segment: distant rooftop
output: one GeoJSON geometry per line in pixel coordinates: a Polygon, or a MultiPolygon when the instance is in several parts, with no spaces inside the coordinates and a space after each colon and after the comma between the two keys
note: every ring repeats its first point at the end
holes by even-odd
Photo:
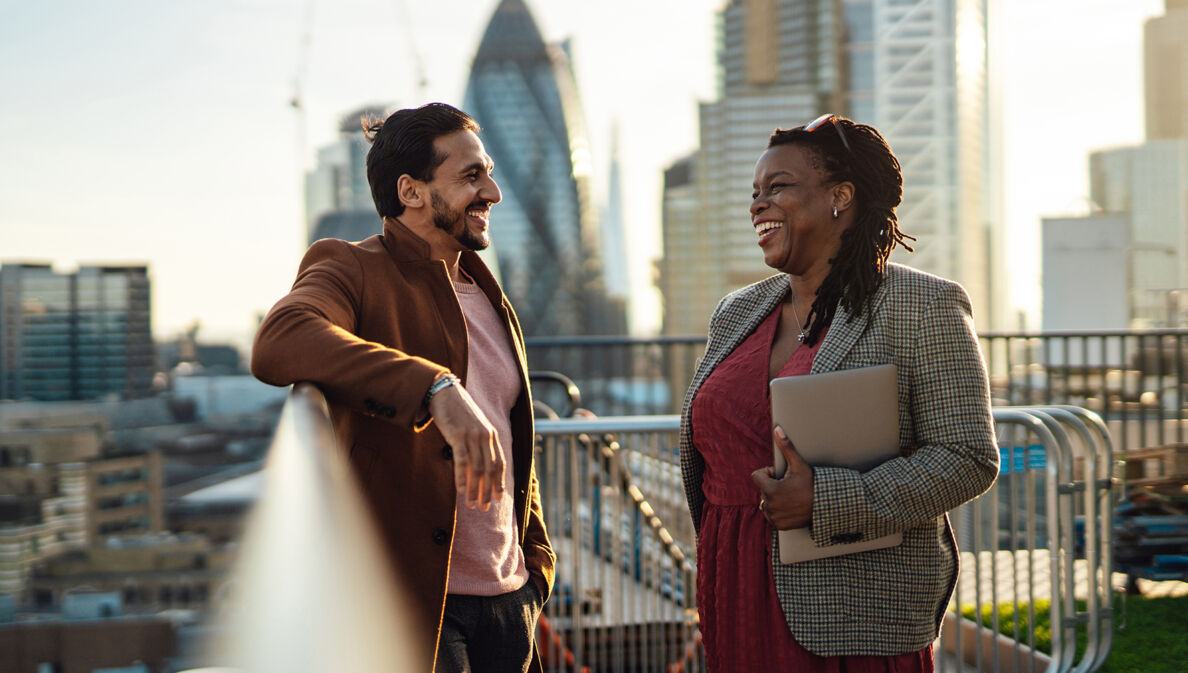
{"type": "Polygon", "coordinates": [[[262,471],[259,470],[227,480],[217,484],[196,490],[177,499],[181,504],[194,506],[211,505],[250,505],[258,499],[262,480],[262,471]]]}

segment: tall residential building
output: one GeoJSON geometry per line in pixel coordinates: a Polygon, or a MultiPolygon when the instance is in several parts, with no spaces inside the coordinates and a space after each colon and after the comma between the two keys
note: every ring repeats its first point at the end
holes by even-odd
{"type": "Polygon", "coordinates": [[[764,265],[748,215],[754,166],[774,128],[803,125],[823,109],[842,112],[842,73],[839,50],[841,25],[838,0],[733,0],[720,12],[718,42],[719,100],[700,105],[700,148],[690,157],[679,161],[666,172],[663,213],[663,258],[659,264],[659,283],[664,302],[664,333],[672,335],[704,334],[713,308],[724,294],[775,273],[764,265]]]}
{"type": "Polygon", "coordinates": [[[150,395],[155,366],[150,327],[149,277],[146,266],[84,266],[72,273],[57,273],[49,265],[20,263],[0,265],[0,399],[26,399],[52,401],[93,399],[114,395],[129,399],[150,395]]]}
{"type": "Polygon", "coordinates": [[[1150,140],[1180,138],[1188,138],[1188,39],[1188,0],[1165,0],[1166,15],[1147,20],[1144,28],[1145,70],[1146,134],[1150,140]]]}
{"type": "Polygon", "coordinates": [[[526,336],[622,333],[626,324],[622,306],[606,300],[600,261],[600,236],[590,192],[591,161],[574,78],[565,45],[547,45],[523,0],[500,0],[475,56],[463,107],[479,121],[486,150],[494,160],[503,200],[492,212],[491,237],[503,288],[513,303],[526,336]]]}
{"type": "Polygon", "coordinates": [[[338,139],[318,150],[316,166],[305,176],[305,196],[307,235],[309,244],[321,238],[336,238],[352,241],[357,241],[379,233],[382,227],[377,214],[366,175],[366,155],[370,146],[363,134],[361,120],[367,117],[386,118],[385,109],[377,106],[368,106],[344,115],[340,122],[338,139]]]}
{"type": "Polygon", "coordinates": [[[992,280],[985,194],[989,189],[986,47],[987,8],[983,0],[731,0],[719,14],[719,101],[701,105],[701,147],[692,155],[690,183],[698,206],[670,214],[669,199],[687,200],[683,183],[665,191],[664,250],[660,283],[665,302],[665,334],[702,334],[716,301],[728,292],[774,273],[763,264],[748,217],[753,169],[773,128],[805,124],[823,112],[835,112],[875,126],[886,136],[903,167],[905,192],[898,216],[905,231],[918,237],[914,255],[896,254],[897,261],[962,282],[970,293],[981,325],[990,322],[992,280]],[[690,256],[710,251],[708,262],[690,256]]]}
{"type": "MultiPolygon", "coordinates": [[[[677,161],[665,171],[663,184],[662,239],[663,256],[656,260],[655,277],[659,279],[664,303],[664,333],[673,336],[700,336],[707,331],[709,312],[696,315],[698,308],[682,311],[681,307],[713,306],[720,298],[713,283],[690,282],[689,270],[701,270],[708,273],[717,268],[714,230],[704,225],[706,218],[700,207],[700,200],[694,180],[694,166],[697,156],[693,155],[677,161]]],[[[693,375],[692,364],[678,349],[666,349],[665,376],[670,400],[681,400],[693,375]]]]}

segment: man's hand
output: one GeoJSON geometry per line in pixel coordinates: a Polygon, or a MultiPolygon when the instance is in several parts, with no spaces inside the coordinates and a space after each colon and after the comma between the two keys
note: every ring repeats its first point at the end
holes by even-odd
{"type": "Polygon", "coordinates": [[[443,389],[431,397],[429,411],[442,435],[453,451],[455,482],[458,492],[465,492],[465,504],[472,509],[476,507],[488,512],[492,498],[501,498],[504,490],[504,464],[503,453],[496,430],[469,394],[459,383],[443,389]]]}
{"type": "Polygon", "coordinates": [[[754,471],[751,476],[760,493],[759,508],[776,530],[786,530],[806,527],[811,523],[813,499],[813,470],[800,456],[782,429],[777,426],[773,432],[775,443],[785,458],[787,469],[781,478],[774,478],[774,468],[770,466],[754,471]]]}

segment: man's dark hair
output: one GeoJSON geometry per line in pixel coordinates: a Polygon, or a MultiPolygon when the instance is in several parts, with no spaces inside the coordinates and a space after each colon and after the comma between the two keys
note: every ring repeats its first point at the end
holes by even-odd
{"type": "Polygon", "coordinates": [[[810,326],[805,342],[811,345],[818,341],[823,330],[831,323],[840,301],[852,317],[861,313],[880,285],[888,258],[897,244],[912,252],[905,239],[917,240],[899,229],[895,209],[902,200],[902,173],[900,165],[886,141],[874,127],[839,117],[833,121],[844,135],[844,143],[837,127],[825,129],[826,124],[807,132],[803,126],[790,129],[776,129],[770,137],[768,148],[791,143],[809,150],[811,163],[820,172],[827,183],[851,182],[854,186],[854,206],[857,210],[853,225],[844,232],[837,257],[830,260],[830,271],[820,287],[807,319],[810,326]]]}
{"type": "Polygon", "coordinates": [[[459,131],[479,132],[480,128],[474,119],[459,109],[444,103],[431,103],[418,108],[398,110],[385,120],[363,118],[362,123],[365,137],[372,143],[366,159],[367,176],[376,209],[381,217],[397,217],[404,213],[404,205],[400,202],[397,185],[399,179],[404,173],[420,181],[432,181],[435,170],[445,161],[446,156],[435,151],[434,143],[437,138],[459,131]]]}

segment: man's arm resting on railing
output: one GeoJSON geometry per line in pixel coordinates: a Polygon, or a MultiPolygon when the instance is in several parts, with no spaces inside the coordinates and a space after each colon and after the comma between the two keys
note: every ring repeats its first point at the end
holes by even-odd
{"type": "Polygon", "coordinates": [[[484,507],[502,492],[502,456],[494,429],[461,385],[447,387],[433,397],[431,408],[426,409],[426,394],[435,380],[451,372],[443,365],[355,336],[363,273],[348,243],[327,238],[314,244],[304,258],[292,290],[273,307],[257,331],[251,362],[252,374],[271,385],[289,385],[303,380],[315,383],[330,401],[375,418],[420,431],[436,419],[439,431],[454,450],[455,483],[471,503],[484,507]]]}
{"type": "Polygon", "coordinates": [[[313,382],[334,403],[395,424],[420,430],[427,424],[427,419],[418,425],[425,393],[434,379],[448,369],[444,366],[359,337],[355,333],[363,280],[361,267],[347,243],[331,239],[317,241],[306,253],[291,291],[271,309],[258,330],[252,352],[251,372],[263,382],[283,386],[302,381],[313,382]]]}

